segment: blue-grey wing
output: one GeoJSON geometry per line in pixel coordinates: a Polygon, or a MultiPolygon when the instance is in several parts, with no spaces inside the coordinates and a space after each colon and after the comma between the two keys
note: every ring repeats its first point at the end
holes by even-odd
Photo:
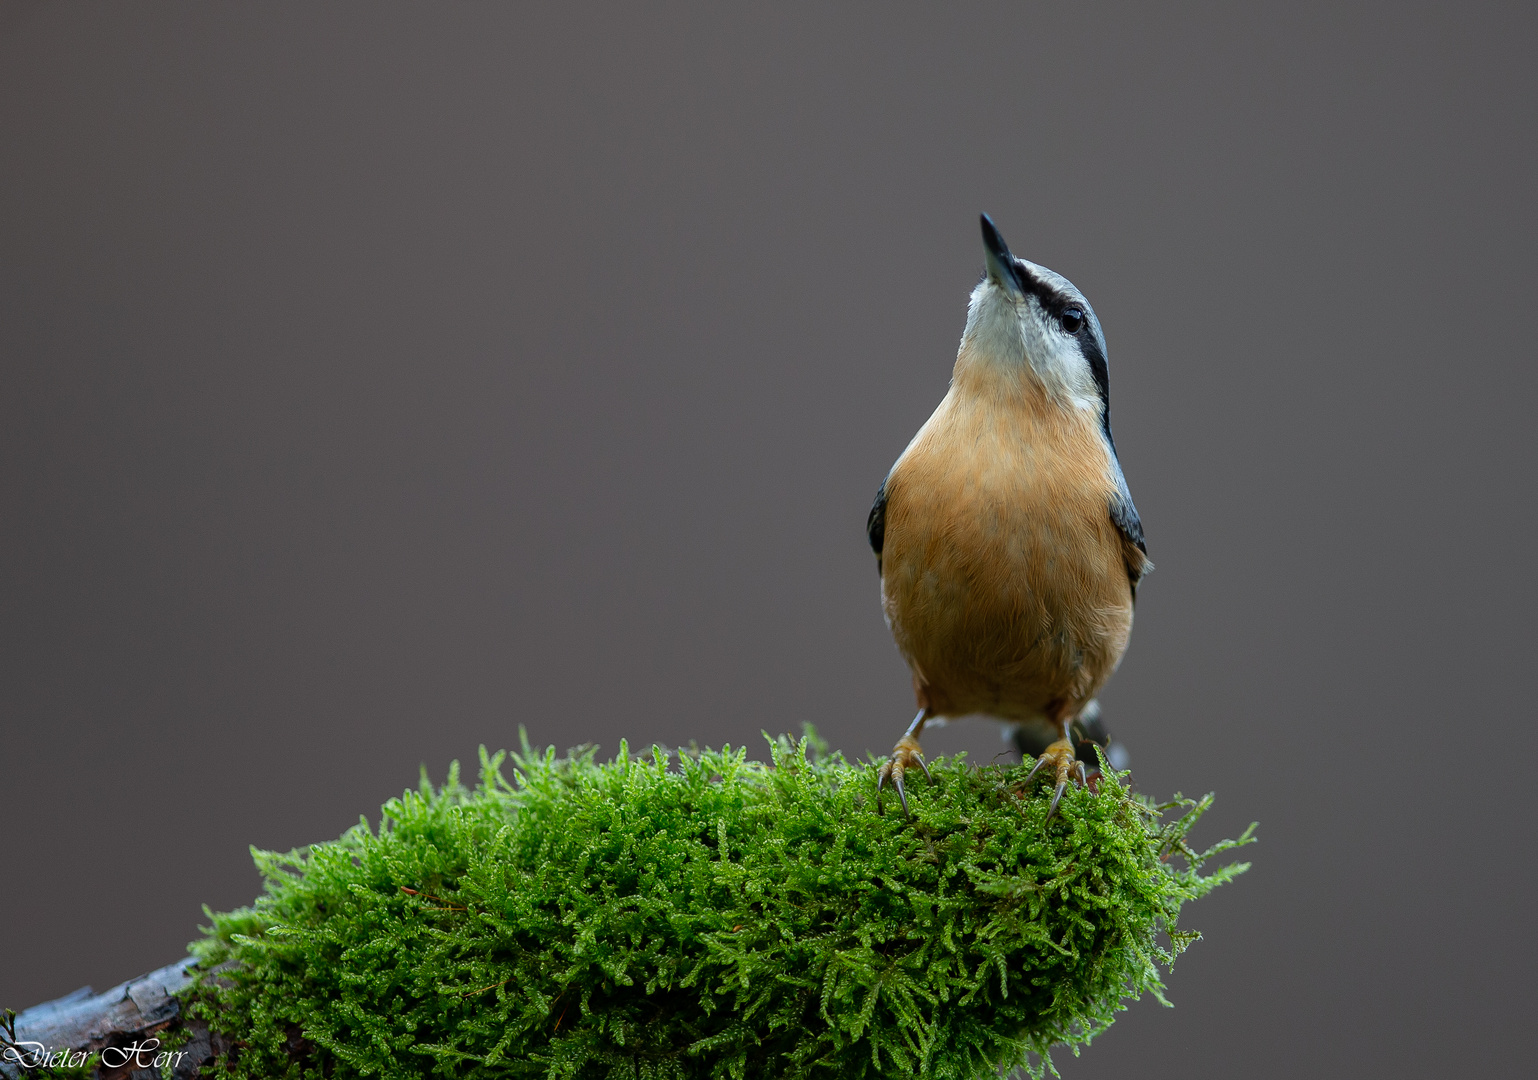
{"type": "Polygon", "coordinates": [[[1137,550],[1138,555],[1127,558],[1126,565],[1134,596],[1141,580],[1153,567],[1146,557],[1147,551],[1145,537],[1141,521],[1112,445],[1111,461],[1116,488],[1110,501],[1109,511],[1111,520],[1128,543],[1137,550]]]}
{"type": "Polygon", "coordinates": [[[867,535],[871,548],[877,557],[878,575],[881,571],[881,559],[884,545],[885,517],[887,500],[884,480],[874,500],[867,519],[867,535]]]}

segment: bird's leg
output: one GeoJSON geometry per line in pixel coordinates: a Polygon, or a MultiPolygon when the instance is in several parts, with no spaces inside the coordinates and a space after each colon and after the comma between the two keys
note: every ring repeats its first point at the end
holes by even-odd
{"type": "Polygon", "coordinates": [[[1050,821],[1055,814],[1071,778],[1083,786],[1088,786],[1085,764],[1077,759],[1071,733],[1072,715],[1058,719],[1061,737],[1043,750],[1026,779],[1027,785],[1039,773],[1051,765],[1056,781],[1056,786],[1046,819],[1050,821]]]}
{"type": "Polygon", "coordinates": [[[883,764],[878,775],[877,798],[877,810],[881,809],[880,797],[883,786],[890,780],[898,793],[905,815],[909,813],[904,784],[905,770],[916,764],[922,769],[927,779],[932,779],[923,758],[919,739],[928,718],[927,708],[921,708],[905,733],[898,741],[888,761],[883,764]]]}

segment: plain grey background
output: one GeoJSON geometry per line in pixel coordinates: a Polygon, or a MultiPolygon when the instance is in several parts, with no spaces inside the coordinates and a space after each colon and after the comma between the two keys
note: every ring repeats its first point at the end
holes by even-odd
{"type": "MultiPolygon", "coordinates": [[[[91,982],[100,989],[176,958],[204,904],[236,907],[257,891],[247,845],[283,849],[334,836],[417,778],[528,734],[538,743],[747,743],[810,721],[850,754],[887,750],[910,716],[908,677],[883,625],[863,520],[884,471],[943,394],[981,254],[975,215],[991,211],[1017,253],[1066,273],[1092,298],[1109,336],[1116,437],[1158,569],[1143,587],[1130,652],[1103,700],[1145,791],[1219,792],[1206,840],[1262,822],[1252,873],[1187,911],[1205,935],[1169,978],[1175,1010],[1139,1003],[1064,1076],[1513,1075],[1525,1061],[1533,1008],[1533,510],[1535,33],[1520,4],[1247,5],[609,6],[538,15],[513,5],[8,3],[0,13],[0,736],[5,856],[0,899],[0,1004],[21,1008],[91,982]]],[[[977,723],[930,737],[930,751],[997,752],[995,730],[977,723]]]]}

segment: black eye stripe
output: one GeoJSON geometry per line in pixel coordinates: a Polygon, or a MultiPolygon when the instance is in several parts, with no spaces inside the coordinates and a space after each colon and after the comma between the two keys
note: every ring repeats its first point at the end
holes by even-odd
{"type": "Polygon", "coordinates": [[[1065,312],[1071,309],[1079,311],[1084,322],[1088,321],[1082,301],[1052,289],[1047,283],[1036,278],[1024,264],[1016,259],[1016,276],[1025,292],[1035,298],[1049,318],[1060,322],[1065,312]]]}

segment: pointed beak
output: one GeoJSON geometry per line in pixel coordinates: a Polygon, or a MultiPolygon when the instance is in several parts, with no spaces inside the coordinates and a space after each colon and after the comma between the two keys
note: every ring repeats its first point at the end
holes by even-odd
{"type": "Polygon", "coordinates": [[[981,214],[981,227],[985,253],[986,270],[990,279],[1016,300],[1023,298],[1025,290],[1019,276],[1019,267],[998,229],[987,214],[981,214]]]}

